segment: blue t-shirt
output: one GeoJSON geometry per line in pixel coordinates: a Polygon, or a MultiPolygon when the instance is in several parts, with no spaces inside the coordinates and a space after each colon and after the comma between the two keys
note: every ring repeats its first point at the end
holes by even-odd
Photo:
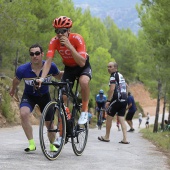
{"type": "MultiPolygon", "coordinates": [[[[26,94],[35,96],[39,96],[39,93],[34,89],[33,84],[33,80],[38,78],[41,77],[42,71],[41,69],[40,73],[38,77],[37,76],[34,71],[33,71],[31,67],[31,63],[27,63],[22,65],[17,68],[16,75],[17,79],[21,80],[23,79],[25,83],[25,87],[24,92],[26,94]]],[[[52,77],[53,76],[58,75],[60,72],[56,65],[52,62],[51,67],[48,74],[47,75],[44,81],[45,82],[50,82],[52,77]]],[[[49,91],[49,87],[46,85],[42,85],[40,89],[40,93],[43,94],[48,93],[49,91]]],[[[43,66],[45,62],[46,61],[43,61],[43,66]]]]}
{"type": "Polygon", "coordinates": [[[136,110],[136,105],[134,99],[135,98],[131,95],[129,96],[128,97],[127,101],[129,106],[132,102],[132,106],[129,108],[129,112],[135,112],[136,110]]]}
{"type": "Polygon", "coordinates": [[[105,95],[101,95],[99,93],[96,97],[96,102],[98,103],[102,103],[106,102],[107,98],[105,95]]]}

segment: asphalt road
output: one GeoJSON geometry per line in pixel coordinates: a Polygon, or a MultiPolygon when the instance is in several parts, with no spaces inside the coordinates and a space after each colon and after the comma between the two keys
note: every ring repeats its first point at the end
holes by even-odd
{"type": "MultiPolygon", "coordinates": [[[[57,170],[98,170],[147,170],[145,169],[154,170],[169,170],[170,168],[167,164],[167,157],[157,150],[155,146],[147,140],[143,139],[140,133],[138,133],[138,120],[134,120],[135,133],[128,132],[128,140],[131,144],[119,144],[118,142],[122,140],[122,132],[117,130],[117,128],[114,121],[111,132],[110,142],[104,142],[98,141],[97,137],[105,134],[105,127],[101,130],[96,129],[90,129],[88,141],[87,146],[82,156],[77,156],[74,154],[70,143],[66,144],[61,154],[56,161],[50,161],[45,158],[41,150],[39,142],[38,133],[38,126],[34,126],[34,136],[37,146],[37,151],[30,153],[25,153],[24,150],[28,145],[26,138],[22,129],[20,126],[15,127],[11,128],[4,128],[0,129],[1,146],[0,153],[0,170],[57,170]]],[[[144,128],[145,119],[143,119],[142,127],[144,128]]],[[[154,120],[153,117],[150,118],[151,124],[154,120]]],[[[160,118],[161,121],[161,115],[160,118]]]]}

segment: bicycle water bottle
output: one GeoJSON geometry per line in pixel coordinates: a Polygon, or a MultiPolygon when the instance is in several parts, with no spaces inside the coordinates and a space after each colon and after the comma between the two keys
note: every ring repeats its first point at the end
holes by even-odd
{"type": "Polygon", "coordinates": [[[65,109],[67,116],[67,120],[70,120],[71,119],[71,115],[70,111],[68,107],[65,107],[65,109]]]}

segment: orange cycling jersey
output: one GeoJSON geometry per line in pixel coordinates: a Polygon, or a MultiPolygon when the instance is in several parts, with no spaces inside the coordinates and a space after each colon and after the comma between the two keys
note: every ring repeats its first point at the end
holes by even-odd
{"type": "MultiPolygon", "coordinates": [[[[57,36],[53,38],[52,38],[50,42],[47,54],[47,57],[52,57],[53,59],[56,49],[60,55],[61,55],[62,59],[64,65],[68,66],[73,67],[78,65],[75,61],[71,53],[71,52],[66,46],[62,45],[61,44],[57,36]]],[[[87,57],[85,44],[84,40],[81,35],[74,33],[70,33],[69,36],[69,40],[72,45],[81,56],[85,58],[87,57]]]]}

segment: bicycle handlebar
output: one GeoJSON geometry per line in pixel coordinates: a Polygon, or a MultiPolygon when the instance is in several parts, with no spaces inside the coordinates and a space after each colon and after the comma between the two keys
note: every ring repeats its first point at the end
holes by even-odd
{"type": "Polygon", "coordinates": [[[40,84],[45,85],[50,85],[62,87],[67,85],[67,82],[58,82],[52,81],[50,82],[43,82],[40,84]]]}
{"type": "MultiPolygon", "coordinates": [[[[58,82],[54,81],[48,82],[42,82],[41,85],[51,85],[60,87],[69,86],[70,87],[73,83],[74,82],[69,82],[69,80],[66,80],[66,82],[58,82]]],[[[35,78],[34,83],[36,85],[40,84],[36,81],[36,80],[35,78]]]]}
{"type": "MultiPolygon", "coordinates": [[[[67,78],[66,82],[58,82],[54,81],[48,82],[42,82],[41,85],[52,85],[56,87],[56,86],[60,88],[64,87],[65,85],[68,92],[69,95],[69,93],[73,94],[72,89],[73,82],[70,82],[67,78]]],[[[35,78],[34,83],[35,86],[39,85],[39,84],[36,80],[35,78]]],[[[37,90],[40,96],[41,96],[40,89],[40,88],[35,89],[37,90]]]]}

